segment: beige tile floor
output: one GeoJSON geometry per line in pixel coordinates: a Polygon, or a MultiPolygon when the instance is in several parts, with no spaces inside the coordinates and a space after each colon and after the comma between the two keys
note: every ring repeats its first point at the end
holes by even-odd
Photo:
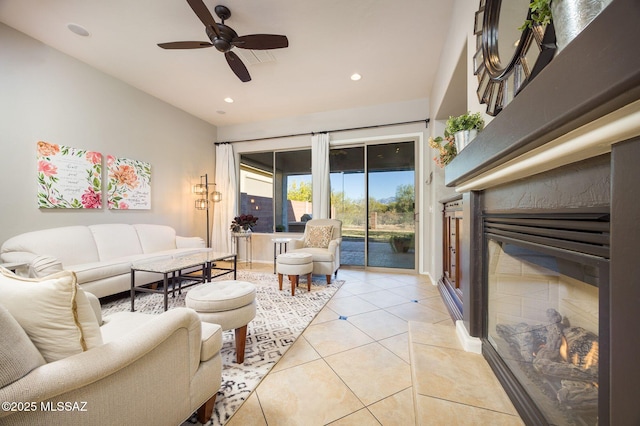
{"type": "MultiPolygon", "coordinates": [[[[366,272],[361,270],[341,269],[338,276],[346,282],[269,373],[227,424],[231,426],[260,425],[484,425],[519,425],[523,424],[483,357],[463,351],[457,340],[454,326],[436,288],[430,284],[425,276],[401,274],[366,272]]],[[[253,263],[252,270],[272,270],[272,265],[253,263]]]]}

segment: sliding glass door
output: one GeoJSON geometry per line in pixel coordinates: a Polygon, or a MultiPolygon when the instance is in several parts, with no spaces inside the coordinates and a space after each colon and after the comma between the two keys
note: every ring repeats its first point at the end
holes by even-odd
{"type": "Polygon", "coordinates": [[[415,197],[415,155],[413,142],[404,142],[389,144],[367,146],[368,223],[367,254],[367,266],[408,269],[415,269],[415,230],[414,219],[415,197]]]}
{"type": "Polygon", "coordinates": [[[341,248],[341,264],[348,265],[390,268],[415,269],[415,150],[414,141],[396,143],[380,144],[349,148],[331,149],[330,158],[332,195],[331,200],[331,216],[343,221],[343,242],[341,248]]]}
{"type": "Polygon", "coordinates": [[[343,240],[341,246],[341,264],[359,266],[365,266],[366,208],[366,188],[364,147],[330,149],[331,217],[342,221],[342,230],[343,240]]]}

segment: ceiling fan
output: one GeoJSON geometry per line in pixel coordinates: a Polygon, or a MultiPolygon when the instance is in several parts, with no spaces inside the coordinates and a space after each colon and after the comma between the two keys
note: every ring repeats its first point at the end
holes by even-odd
{"type": "Polygon", "coordinates": [[[214,10],[217,16],[221,19],[222,23],[217,23],[202,0],[186,0],[195,13],[205,26],[206,33],[211,42],[195,41],[186,41],[159,43],[158,46],[164,49],[193,49],[215,47],[218,51],[223,52],[231,69],[242,82],[249,82],[251,78],[246,67],[237,55],[230,50],[235,47],[246,49],[261,50],[284,48],[288,47],[288,39],[285,35],[256,34],[240,36],[230,27],[224,23],[232,14],[226,6],[220,5],[216,6],[214,10]]]}

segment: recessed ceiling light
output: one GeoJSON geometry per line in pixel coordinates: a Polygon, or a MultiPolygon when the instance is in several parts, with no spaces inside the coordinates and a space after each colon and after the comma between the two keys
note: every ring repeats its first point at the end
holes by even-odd
{"type": "Polygon", "coordinates": [[[77,24],[71,23],[67,25],[67,28],[72,32],[80,36],[84,37],[88,37],[90,34],[88,30],[77,24]]]}
{"type": "Polygon", "coordinates": [[[235,101],[232,98],[228,97],[227,97],[223,100],[228,103],[232,103],[235,101]]]}
{"type": "Polygon", "coordinates": [[[359,74],[357,73],[353,73],[355,74],[352,74],[350,78],[352,79],[350,80],[357,81],[359,80],[363,77],[359,74]]]}

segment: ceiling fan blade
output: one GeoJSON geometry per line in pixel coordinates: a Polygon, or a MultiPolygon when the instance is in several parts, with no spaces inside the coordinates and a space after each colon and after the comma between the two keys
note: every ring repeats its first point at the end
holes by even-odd
{"type": "Polygon", "coordinates": [[[232,70],[238,77],[242,82],[247,82],[251,80],[249,73],[246,67],[240,59],[234,52],[229,51],[225,53],[225,57],[229,65],[232,70]]]}
{"type": "Polygon", "coordinates": [[[251,35],[241,36],[234,38],[231,42],[231,44],[239,48],[258,50],[263,50],[283,48],[288,47],[288,41],[287,37],[283,35],[261,34],[255,34],[251,35]]]}
{"type": "Polygon", "coordinates": [[[215,27],[216,23],[214,19],[209,10],[204,3],[203,0],[187,0],[189,5],[201,21],[205,26],[211,26],[215,27]]]}
{"type": "Polygon", "coordinates": [[[214,46],[210,42],[192,41],[181,41],[179,42],[175,42],[159,43],[158,46],[164,49],[192,49],[212,47],[214,46]]]}

